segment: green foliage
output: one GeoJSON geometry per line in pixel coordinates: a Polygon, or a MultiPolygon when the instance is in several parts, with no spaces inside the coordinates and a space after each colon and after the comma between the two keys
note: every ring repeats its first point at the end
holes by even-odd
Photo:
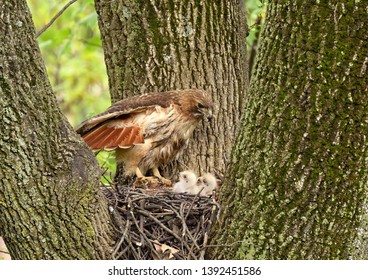
{"type": "MultiPolygon", "coordinates": [[[[108,91],[107,78],[97,21],[97,17],[94,6],[93,0],[76,1],[38,38],[40,47],[47,69],[52,86],[63,112],[67,117],[71,124],[75,126],[86,118],[102,111],[109,106],[110,102],[108,91]]],[[[36,29],[39,30],[49,22],[69,1],[50,1],[28,0],[28,4],[31,10],[36,29]]]]}
{"type": "Polygon", "coordinates": [[[257,34],[259,31],[263,26],[266,13],[266,10],[268,2],[267,0],[259,1],[261,0],[245,0],[246,14],[249,31],[249,35],[247,37],[247,43],[249,47],[249,49],[252,47],[255,40],[258,35],[257,34]],[[257,21],[260,17],[261,20],[258,24],[257,21]]]}
{"type": "Polygon", "coordinates": [[[112,152],[102,151],[98,153],[97,158],[99,164],[103,170],[104,171],[101,180],[103,184],[110,184],[113,180],[114,175],[116,170],[116,164],[114,155],[112,152]]]}

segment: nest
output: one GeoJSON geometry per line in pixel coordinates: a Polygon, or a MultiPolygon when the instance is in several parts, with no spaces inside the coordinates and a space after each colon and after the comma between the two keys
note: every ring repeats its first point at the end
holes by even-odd
{"type": "Polygon", "coordinates": [[[167,186],[157,185],[154,187],[122,187],[105,189],[104,193],[108,199],[110,206],[110,212],[113,216],[113,219],[119,235],[113,255],[114,259],[154,260],[161,259],[177,259],[182,260],[195,259],[204,259],[208,245],[208,235],[212,225],[216,220],[218,216],[220,208],[213,197],[206,197],[181,193],[173,193],[167,186]]]}

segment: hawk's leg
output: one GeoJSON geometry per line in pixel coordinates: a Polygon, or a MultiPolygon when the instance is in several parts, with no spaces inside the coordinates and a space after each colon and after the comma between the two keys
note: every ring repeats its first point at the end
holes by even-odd
{"type": "Polygon", "coordinates": [[[172,185],[170,184],[172,184],[171,180],[167,179],[162,176],[161,175],[157,167],[154,167],[152,170],[154,176],[155,176],[160,179],[163,183],[168,184],[172,185]]]}
{"type": "Polygon", "coordinates": [[[144,176],[140,170],[139,167],[137,167],[135,172],[138,179],[139,178],[143,178],[144,176]]]}
{"type": "Polygon", "coordinates": [[[172,184],[173,183],[169,180],[163,177],[162,177],[157,168],[152,170],[154,175],[155,176],[149,177],[144,176],[142,172],[140,170],[138,166],[135,171],[137,178],[137,179],[134,184],[135,187],[141,187],[162,186],[163,184],[166,185],[171,186],[172,184]]]}

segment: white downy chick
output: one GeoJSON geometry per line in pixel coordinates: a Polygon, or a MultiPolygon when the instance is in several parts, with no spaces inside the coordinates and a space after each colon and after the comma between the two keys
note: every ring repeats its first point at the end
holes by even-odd
{"type": "Polygon", "coordinates": [[[208,196],[212,195],[213,191],[215,191],[217,186],[217,182],[216,178],[213,174],[209,173],[207,173],[197,179],[196,187],[197,189],[197,194],[200,190],[201,191],[200,196],[208,196]],[[203,187],[203,190],[202,191],[201,190],[203,187]]]}
{"type": "Polygon", "coordinates": [[[179,173],[179,181],[173,185],[173,192],[179,193],[183,193],[187,192],[188,193],[192,193],[193,186],[194,187],[195,187],[197,179],[197,178],[196,174],[193,171],[187,170],[179,173]]]}

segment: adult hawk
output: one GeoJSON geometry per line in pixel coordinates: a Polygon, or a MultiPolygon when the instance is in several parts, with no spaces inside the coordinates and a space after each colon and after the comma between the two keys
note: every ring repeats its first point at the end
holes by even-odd
{"type": "Polygon", "coordinates": [[[124,162],[125,175],[131,175],[135,174],[139,177],[143,177],[148,170],[152,169],[153,175],[162,178],[157,167],[164,166],[179,156],[189,141],[193,131],[203,117],[210,119],[212,116],[213,102],[208,94],[202,90],[191,89],[147,94],[129,98],[116,102],[104,112],[89,119],[80,124],[76,129],[93,151],[107,150],[108,151],[115,150],[117,162],[124,162]]]}

